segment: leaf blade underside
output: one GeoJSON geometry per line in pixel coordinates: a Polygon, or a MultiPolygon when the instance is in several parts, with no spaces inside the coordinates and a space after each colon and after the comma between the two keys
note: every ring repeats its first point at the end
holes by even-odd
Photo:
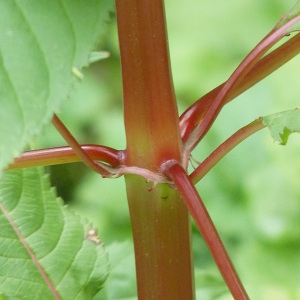
{"type": "Polygon", "coordinates": [[[54,112],[58,110],[62,101],[66,99],[71,88],[77,81],[71,69],[79,69],[89,64],[89,55],[104,30],[104,24],[108,19],[108,13],[112,8],[112,1],[106,0],[73,1],[68,0],[41,1],[37,0],[25,1],[9,0],[0,2],[1,17],[0,22],[0,152],[0,169],[6,167],[14,157],[19,156],[33,136],[39,133],[45,124],[50,122],[54,112]]]}
{"type": "Polygon", "coordinates": [[[23,299],[91,299],[101,288],[107,276],[108,270],[108,260],[103,245],[93,242],[86,238],[86,233],[89,229],[89,225],[62,205],[54,193],[54,189],[50,188],[48,176],[43,175],[41,169],[32,168],[23,170],[5,172],[0,183],[0,199],[1,203],[0,216],[0,292],[11,297],[19,297],[23,299]],[[60,298],[55,297],[55,291],[59,294],[60,298]]]}

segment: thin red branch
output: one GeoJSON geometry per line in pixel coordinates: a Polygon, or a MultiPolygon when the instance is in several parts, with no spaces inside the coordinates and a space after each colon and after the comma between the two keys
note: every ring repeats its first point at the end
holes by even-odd
{"type": "Polygon", "coordinates": [[[201,163],[199,165],[189,176],[191,180],[194,184],[200,181],[219,161],[228,153],[240,143],[253,134],[258,131],[266,127],[262,122],[261,117],[253,122],[247,125],[240,129],[231,136],[217,148],[201,163]]]}
{"type": "Polygon", "coordinates": [[[54,114],[52,121],[53,124],[62,136],[73,150],[80,159],[89,167],[96,172],[100,174],[104,177],[115,177],[117,174],[116,170],[110,167],[95,161],[82,149],[80,145],[72,135],[66,127],[58,117],[54,114]]]}
{"type": "MultiPolygon", "coordinates": [[[[12,164],[8,166],[8,170],[24,168],[41,166],[45,166],[61,164],[77,162],[80,162],[81,160],[71,147],[66,146],[64,147],[59,147],[36,150],[27,151],[22,154],[19,158],[16,158],[12,164]]],[[[87,145],[80,145],[81,149],[92,159],[97,161],[101,161],[108,164],[112,167],[117,168],[121,163],[123,151],[119,150],[111,149],[113,148],[97,145],[89,144],[87,145]]]]}
{"type": "Polygon", "coordinates": [[[234,299],[244,300],[249,299],[245,290],[232,264],[225,248],[203,202],[188,175],[181,165],[178,162],[170,161],[164,165],[163,171],[165,175],[172,179],[176,187],[182,196],[206,243],[223,277],[234,299]]]}
{"type": "Polygon", "coordinates": [[[210,92],[201,98],[192,106],[183,113],[180,119],[180,123],[181,135],[189,152],[191,151],[202,138],[210,127],[223,106],[228,102],[267,76],[281,66],[300,52],[300,38],[299,34],[285,44],[281,46],[265,57],[260,59],[280,38],[286,34],[288,27],[299,21],[299,16],[278,29],[273,31],[257,45],[243,61],[227,81],[210,92]]]}
{"type": "MultiPolygon", "coordinates": [[[[300,53],[300,34],[298,34],[279,47],[274,50],[270,53],[259,60],[253,68],[244,78],[229,94],[227,98],[227,103],[229,102],[241,94],[266,77],[300,53]]],[[[224,85],[225,82],[199,99],[184,112],[180,117],[180,129],[183,142],[186,142],[189,135],[201,120],[213,101],[224,85]]]]}

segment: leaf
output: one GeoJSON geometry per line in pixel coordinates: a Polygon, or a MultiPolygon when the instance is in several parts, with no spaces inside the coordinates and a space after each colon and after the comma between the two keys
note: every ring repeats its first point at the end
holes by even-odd
{"type": "Polygon", "coordinates": [[[106,248],[110,257],[110,274],[106,282],[105,286],[97,295],[93,300],[105,300],[109,299],[118,300],[137,300],[137,298],[135,268],[133,244],[127,241],[120,243],[114,243],[106,248]]]}
{"type": "Polygon", "coordinates": [[[212,272],[205,271],[201,269],[197,268],[195,270],[195,277],[196,295],[196,299],[208,300],[215,299],[221,299],[224,295],[228,295],[229,293],[228,289],[222,278],[219,274],[215,274],[212,272]]]}
{"type": "Polygon", "coordinates": [[[71,87],[77,81],[72,71],[73,67],[78,70],[89,64],[90,52],[100,36],[104,31],[104,23],[108,18],[108,12],[112,9],[113,1],[109,0],[54,0],[50,1],[32,0],[19,1],[15,0],[0,1],[1,16],[0,21],[0,158],[0,169],[6,167],[13,158],[18,156],[34,135],[40,132],[44,124],[50,122],[53,113],[59,109],[62,100],[66,99],[71,87]]]}
{"type": "Polygon", "coordinates": [[[109,52],[105,51],[99,51],[95,52],[91,52],[90,56],[89,57],[89,63],[91,64],[99,61],[100,60],[104,59],[109,57],[109,52]]]}
{"type": "Polygon", "coordinates": [[[33,300],[44,299],[91,299],[101,288],[106,278],[108,271],[108,259],[103,246],[99,243],[94,231],[88,235],[90,227],[87,223],[82,221],[79,216],[74,214],[56,198],[54,191],[50,186],[48,176],[45,176],[40,168],[33,168],[29,169],[4,172],[0,185],[0,292],[9,297],[16,297],[33,300]]]}
{"type": "Polygon", "coordinates": [[[300,132],[300,109],[295,108],[297,109],[282,112],[263,117],[262,120],[263,124],[267,126],[269,130],[271,135],[275,140],[279,141],[281,145],[285,145],[287,142],[289,135],[294,132],[300,132]]]}

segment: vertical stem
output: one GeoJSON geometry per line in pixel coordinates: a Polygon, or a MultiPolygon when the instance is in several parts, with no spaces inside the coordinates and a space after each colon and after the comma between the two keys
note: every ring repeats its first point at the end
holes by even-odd
{"type": "Polygon", "coordinates": [[[173,300],[190,300],[194,298],[193,283],[193,277],[191,267],[190,232],[190,225],[188,221],[188,212],[185,205],[179,196],[178,192],[171,189],[165,184],[159,184],[150,193],[151,184],[145,182],[143,178],[132,175],[128,175],[126,179],[127,192],[132,223],[132,228],[134,240],[138,293],[138,300],[156,299],[173,300]]]}
{"type": "Polygon", "coordinates": [[[123,80],[124,112],[128,156],[127,162],[133,163],[137,166],[146,167],[156,171],[163,161],[173,158],[181,161],[181,141],[179,131],[179,119],[170,72],[168,51],[166,39],[164,8],[162,0],[117,0],[117,15],[123,80]]]}
{"type": "MultiPolygon", "coordinates": [[[[124,114],[127,143],[124,162],[128,166],[135,166],[158,172],[163,162],[172,159],[181,160],[182,146],[179,131],[179,120],[170,71],[165,24],[163,0],[116,0],[118,26],[122,69],[124,105],[124,114]]],[[[186,207],[178,193],[172,190],[165,184],[159,184],[152,189],[153,184],[146,182],[144,178],[133,175],[126,175],[126,182],[127,193],[132,225],[135,252],[138,293],[138,299],[190,300],[194,298],[190,242],[190,228],[188,212],[186,207]]]]}

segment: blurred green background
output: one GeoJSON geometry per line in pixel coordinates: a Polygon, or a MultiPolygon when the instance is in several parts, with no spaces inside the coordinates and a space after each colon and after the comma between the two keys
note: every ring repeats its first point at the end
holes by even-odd
{"type": "MultiPolygon", "coordinates": [[[[298,134],[292,135],[286,147],[279,146],[265,130],[251,137],[225,157],[197,186],[249,294],[252,299],[300,299],[300,159],[299,155],[300,139],[298,134]]],[[[175,87],[180,113],[201,96],[227,79],[239,63],[256,44],[294,4],[296,0],[233,0],[229,1],[211,0],[166,0],[166,6],[171,60],[175,87]]],[[[81,163],[48,168],[59,195],[75,210],[89,219],[98,230],[100,238],[110,253],[112,272],[105,290],[94,299],[135,299],[135,288],[131,230],[125,190],[124,179],[106,180],[89,170],[81,163]]],[[[120,64],[115,17],[112,12],[112,23],[107,25],[107,32],[97,49],[110,51],[110,58],[99,62],[84,70],[84,79],[75,87],[61,109],[60,116],[80,143],[102,144],[121,149],[126,146],[122,114],[122,92],[120,64]]],[[[224,140],[237,130],[258,117],[299,106],[300,56],[225,107],[210,132],[194,152],[194,158],[201,161],[224,140]]],[[[231,299],[208,251],[197,229],[193,227],[193,248],[196,272],[197,299],[231,299]]],[[[50,125],[35,142],[38,147],[50,147],[66,144],[50,125]]]]}

